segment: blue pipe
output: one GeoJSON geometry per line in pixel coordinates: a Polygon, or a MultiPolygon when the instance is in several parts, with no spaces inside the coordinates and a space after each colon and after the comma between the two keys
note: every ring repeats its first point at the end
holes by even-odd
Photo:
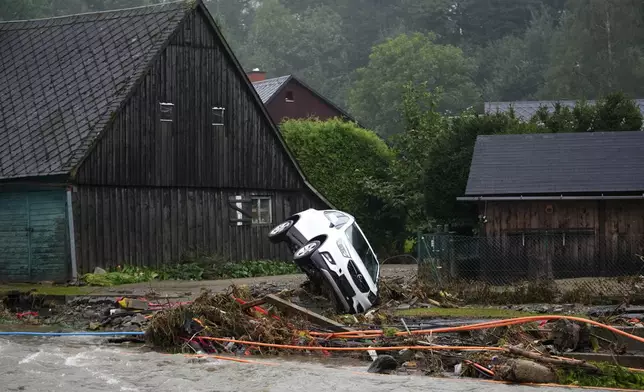
{"type": "Polygon", "coordinates": [[[143,335],[146,333],[142,331],[119,332],[117,331],[103,332],[20,332],[16,331],[2,332],[0,330],[0,336],[66,336],[112,336],[135,335],[143,335]]]}

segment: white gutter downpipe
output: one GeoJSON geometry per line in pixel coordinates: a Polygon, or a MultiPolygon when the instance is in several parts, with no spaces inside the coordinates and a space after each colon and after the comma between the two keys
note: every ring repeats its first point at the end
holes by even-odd
{"type": "Polygon", "coordinates": [[[614,200],[637,199],[644,199],[644,194],[640,195],[624,195],[606,196],[602,195],[598,196],[562,196],[564,195],[556,196],[489,196],[467,197],[458,197],[457,201],[511,201],[534,200],[607,200],[614,200]]]}
{"type": "Polygon", "coordinates": [[[72,192],[73,186],[67,186],[67,205],[68,225],[70,244],[71,265],[72,273],[72,278],[75,283],[78,279],[78,275],[76,255],[75,237],[74,222],[73,217],[72,196],[72,192]]]}

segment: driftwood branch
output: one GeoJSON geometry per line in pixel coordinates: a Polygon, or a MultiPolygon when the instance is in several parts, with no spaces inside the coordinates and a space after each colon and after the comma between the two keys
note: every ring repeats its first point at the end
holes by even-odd
{"type": "Polygon", "coordinates": [[[520,349],[516,347],[509,346],[508,351],[512,354],[519,355],[540,363],[563,367],[574,368],[581,368],[592,373],[601,373],[601,370],[595,366],[582,360],[570,359],[560,359],[548,357],[540,354],[520,349]]]}

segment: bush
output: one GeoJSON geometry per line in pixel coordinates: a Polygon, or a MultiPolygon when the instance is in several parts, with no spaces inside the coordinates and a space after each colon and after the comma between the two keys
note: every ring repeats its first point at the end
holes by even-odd
{"type": "MultiPolygon", "coordinates": [[[[283,122],[281,127],[285,140],[297,159],[309,181],[339,209],[354,215],[374,247],[379,247],[390,241],[390,228],[396,226],[388,211],[388,206],[382,198],[370,191],[365,182],[366,178],[384,181],[388,180],[388,169],[394,155],[386,143],[373,132],[359,127],[354,123],[335,118],[325,121],[314,119],[294,119],[283,122]]],[[[393,219],[404,219],[404,215],[393,219]]]]}

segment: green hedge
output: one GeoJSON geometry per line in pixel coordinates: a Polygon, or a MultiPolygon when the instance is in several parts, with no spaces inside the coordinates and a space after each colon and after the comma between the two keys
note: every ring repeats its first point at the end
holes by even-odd
{"type": "Polygon", "coordinates": [[[354,123],[335,118],[324,121],[312,118],[310,119],[292,119],[281,123],[281,131],[286,141],[312,185],[328,198],[335,207],[354,215],[365,232],[373,246],[377,246],[385,242],[383,227],[387,225],[381,220],[379,201],[364,188],[364,178],[386,179],[389,167],[394,157],[393,153],[384,141],[372,131],[360,127],[354,123]]]}

